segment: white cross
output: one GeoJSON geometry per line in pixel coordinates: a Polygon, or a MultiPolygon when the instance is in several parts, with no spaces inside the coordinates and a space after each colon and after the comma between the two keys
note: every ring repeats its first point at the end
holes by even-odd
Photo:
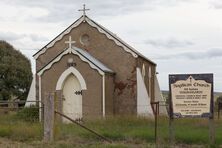
{"type": "Polygon", "coordinates": [[[69,36],[69,40],[64,42],[67,44],[69,44],[69,48],[72,48],[72,44],[76,43],[74,40],[73,42],[71,36],[69,36]]]}
{"type": "Polygon", "coordinates": [[[79,9],[78,11],[83,11],[83,16],[87,15],[86,14],[85,12],[91,9],[86,9],[85,6],[85,4],[83,4],[83,9],[79,9]]]}

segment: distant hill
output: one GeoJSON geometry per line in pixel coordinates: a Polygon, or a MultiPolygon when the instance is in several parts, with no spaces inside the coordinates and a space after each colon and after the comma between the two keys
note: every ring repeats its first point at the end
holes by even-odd
{"type": "Polygon", "coordinates": [[[216,97],[221,96],[222,96],[222,92],[214,92],[214,97],[218,96],[216,97]]]}

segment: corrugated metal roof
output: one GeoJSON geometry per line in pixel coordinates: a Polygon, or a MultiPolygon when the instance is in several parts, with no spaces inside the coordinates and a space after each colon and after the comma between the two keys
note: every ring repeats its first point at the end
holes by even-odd
{"type": "Polygon", "coordinates": [[[105,72],[113,73],[115,72],[106,66],[101,62],[91,55],[86,51],[82,49],[75,47],[73,47],[77,52],[86,58],[100,69],[105,72]]]}

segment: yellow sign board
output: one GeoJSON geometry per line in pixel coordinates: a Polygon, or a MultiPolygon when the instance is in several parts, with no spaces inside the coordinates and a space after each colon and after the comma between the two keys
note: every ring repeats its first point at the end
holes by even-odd
{"type": "Polygon", "coordinates": [[[212,103],[212,93],[213,83],[210,81],[214,79],[213,78],[208,79],[209,82],[203,79],[202,80],[199,74],[196,80],[192,75],[186,76],[188,75],[170,75],[170,85],[171,101],[172,113],[173,117],[207,117],[211,116],[212,108],[211,109],[212,103]]]}

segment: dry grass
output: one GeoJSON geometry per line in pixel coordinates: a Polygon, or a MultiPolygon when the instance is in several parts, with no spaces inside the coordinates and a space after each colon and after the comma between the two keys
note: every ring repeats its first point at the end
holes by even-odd
{"type": "MultiPolygon", "coordinates": [[[[4,113],[0,117],[0,137],[8,139],[8,142],[22,145],[23,144],[29,147],[154,147],[155,140],[154,137],[154,121],[146,118],[139,118],[130,116],[120,117],[110,117],[106,119],[85,120],[83,124],[92,129],[105,136],[114,142],[111,144],[104,142],[100,139],[91,133],[73,124],[57,124],[55,132],[55,136],[56,142],[52,143],[46,144],[42,142],[43,130],[42,124],[38,122],[29,122],[22,120],[18,119],[14,113],[11,113],[6,115],[4,113]]],[[[208,136],[208,119],[174,119],[175,137],[177,146],[187,147],[191,147],[191,145],[200,146],[205,146],[209,145],[208,136]]],[[[169,128],[168,126],[169,122],[167,118],[161,117],[158,123],[158,139],[160,147],[169,147],[169,128]]],[[[216,142],[216,146],[221,145],[222,143],[222,120],[215,120],[216,142]]],[[[0,142],[0,147],[2,147],[1,144],[1,139],[0,142]]]]}

